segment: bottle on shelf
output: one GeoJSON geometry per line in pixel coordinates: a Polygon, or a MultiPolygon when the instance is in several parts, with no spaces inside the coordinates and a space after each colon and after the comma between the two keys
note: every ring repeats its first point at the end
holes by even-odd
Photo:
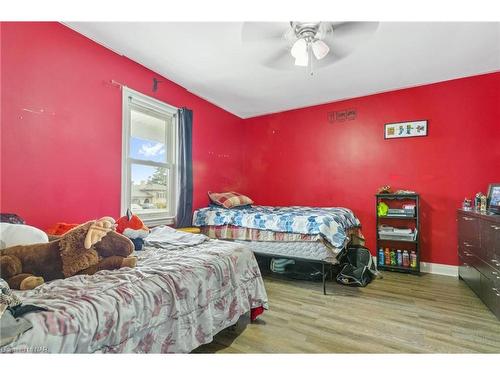
{"type": "Polygon", "coordinates": [[[383,265],[385,264],[384,261],[384,252],[383,248],[380,248],[378,252],[378,263],[379,265],[383,265]]]}
{"type": "Polygon", "coordinates": [[[391,266],[395,266],[397,264],[396,257],[396,253],[394,249],[393,248],[390,252],[390,264],[391,266]]]}
{"type": "Polygon", "coordinates": [[[402,257],[403,263],[403,267],[409,267],[410,265],[410,258],[409,254],[407,250],[404,250],[403,253],[402,257]]]}
{"type": "Polygon", "coordinates": [[[417,268],[417,258],[416,253],[415,251],[411,251],[410,256],[410,267],[413,268],[417,268]]]}
{"type": "Polygon", "coordinates": [[[385,265],[390,265],[390,253],[389,248],[385,248],[384,255],[384,259],[385,265]]]}
{"type": "Polygon", "coordinates": [[[400,251],[398,248],[397,253],[397,266],[401,266],[403,265],[403,261],[401,249],[400,251]]]}

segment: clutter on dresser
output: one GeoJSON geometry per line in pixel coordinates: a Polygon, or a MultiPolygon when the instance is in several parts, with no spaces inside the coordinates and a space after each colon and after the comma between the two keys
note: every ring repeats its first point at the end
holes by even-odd
{"type": "Polygon", "coordinates": [[[488,190],[487,200],[488,204],[488,212],[494,214],[500,214],[500,183],[493,183],[489,185],[488,190]]]}
{"type": "Polygon", "coordinates": [[[419,233],[420,221],[419,204],[420,198],[418,194],[410,190],[397,190],[398,193],[389,194],[389,193],[376,194],[376,205],[377,213],[376,217],[377,243],[377,264],[380,270],[394,271],[418,274],[420,273],[420,249],[419,233]]]}
{"type": "Polygon", "coordinates": [[[472,201],[470,199],[464,198],[464,200],[462,204],[462,208],[464,211],[468,211],[472,210],[472,201]]]}
{"type": "Polygon", "coordinates": [[[474,202],[474,206],[475,210],[483,212],[486,212],[487,208],[487,199],[486,195],[481,192],[478,192],[475,196],[474,202]]]}
{"type": "Polygon", "coordinates": [[[462,211],[474,211],[478,213],[491,215],[494,214],[500,214],[500,183],[489,184],[487,195],[480,192],[475,194],[473,202],[466,198],[462,204],[462,211]]]}

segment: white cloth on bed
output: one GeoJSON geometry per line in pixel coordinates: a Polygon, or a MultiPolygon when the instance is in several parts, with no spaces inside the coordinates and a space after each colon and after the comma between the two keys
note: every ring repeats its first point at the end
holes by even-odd
{"type": "Polygon", "coordinates": [[[160,226],[152,229],[150,234],[145,239],[145,246],[149,246],[167,249],[177,249],[180,247],[188,247],[200,244],[208,240],[207,236],[200,234],[195,234],[176,230],[167,226],[160,226]]]}

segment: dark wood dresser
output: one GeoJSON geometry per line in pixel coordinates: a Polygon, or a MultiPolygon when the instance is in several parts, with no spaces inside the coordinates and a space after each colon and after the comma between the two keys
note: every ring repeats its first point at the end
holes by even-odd
{"type": "Polygon", "coordinates": [[[496,215],[474,211],[470,211],[458,210],[457,216],[458,226],[458,241],[459,275],[466,283],[492,311],[500,320],[500,215],[496,215]]]}

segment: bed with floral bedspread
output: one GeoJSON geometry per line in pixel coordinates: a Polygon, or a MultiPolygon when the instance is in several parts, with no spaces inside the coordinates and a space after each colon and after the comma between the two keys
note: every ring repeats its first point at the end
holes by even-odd
{"type": "Polygon", "coordinates": [[[6,352],[125,353],[186,353],[203,344],[211,342],[216,333],[236,323],[241,316],[251,310],[268,307],[267,295],[257,263],[252,252],[242,244],[214,240],[210,240],[197,245],[176,249],[147,248],[137,253],[139,258],[137,267],[133,269],[128,268],[112,271],[103,271],[91,276],[76,276],[66,279],[49,282],[31,291],[18,292],[24,303],[46,307],[50,311],[27,314],[23,316],[32,323],[33,328],[23,334],[14,342],[1,348],[0,352],[6,352]]]}
{"type": "Polygon", "coordinates": [[[198,227],[231,225],[245,228],[293,234],[314,235],[321,235],[333,248],[342,249],[349,241],[349,230],[360,226],[360,222],[351,210],[343,207],[317,207],[295,206],[280,207],[266,206],[248,206],[230,209],[214,205],[194,211],[193,225],[198,227]]]}

